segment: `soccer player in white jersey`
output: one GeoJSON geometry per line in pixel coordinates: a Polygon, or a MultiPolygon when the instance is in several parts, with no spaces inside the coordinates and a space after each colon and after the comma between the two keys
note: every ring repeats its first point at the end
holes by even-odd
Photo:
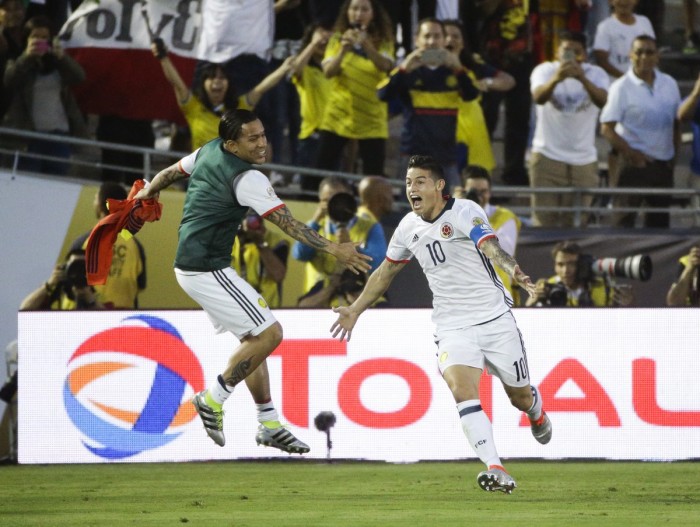
{"type": "Polygon", "coordinates": [[[481,407],[479,396],[479,383],[484,366],[501,381],[512,405],[528,414],[533,435],[538,442],[545,444],[551,440],[552,425],[544,410],[537,388],[530,385],[527,358],[521,336],[511,312],[512,299],[493,268],[492,262],[497,264],[532,296],[536,287],[513,258],[501,248],[482,208],[473,201],[444,197],[445,183],[441,166],[430,156],[413,156],[409,161],[406,179],[406,193],[412,209],[401,221],[390,241],[386,258],[370,277],[362,293],[351,306],[333,308],[339,317],[330,329],[334,337],[349,340],[359,316],[383,294],[397,273],[415,256],[428,280],[433,296],[433,316],[439,369],[454,397],[464,432],[471,446],[487,468],[477,476],[478,485],[486,491],[500,491],[510,494],[517,484],[501,464],[494,442],[491,423],[481,407]]]}

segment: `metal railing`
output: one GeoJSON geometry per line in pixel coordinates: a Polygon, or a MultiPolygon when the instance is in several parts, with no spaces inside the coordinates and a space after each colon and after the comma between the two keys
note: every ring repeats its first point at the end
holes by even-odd
{"type": "MultiPolygon", "coordinates": [[[[70,176],[83,179],[100,181],[103,170],[118,171],[135,179],[139,178],[150,179],[159,171],[184,156],[188,152],[177,152],[92,140],[25,131],[0,127],[0,167],[17,173],[21,157],[63,162],[70,165],[70,176]],[[59,142],[71,145],[73,153],[70,159],[34,154],[17,145],[29,140],[37,140],[59,142]],[[102,163],[99,155],[102,149],[141,155],[143,160],[142,166],[137,168],[127,166],[102,163]]],[[[588,217],[590,226],[602,225],[615,214],[629,212],[640,212],[639,208],[612,207],[611,202],[617,196],[640,195],[663,195],[672,197],[672,205],[667,208],[643,208],[644,211],[667,212],[673,217],[682,217],[692,226],[700,226],[700,191],[692,189],[615,188],[601,187],[594,188],[502,186],[497,185],[492,188],[492,194],[495,198],[508,200],[507,207],[527,222],[533,210],[530,204],[530,197],[534,194],[570,195],[573,199],[571,207],[539,207],[537,211],[569,213],[573,215],[574,227],[581,227],[584,223],[584,218],[588,217]],[[585,196],[593,196],[592,206],[584,206],[585,196]]],[[[359,181],[364,176],[345,172],[269,163],[259,167],[267,171],[276,171],[291,180],[293,176],[321,178],[332,176],[343,178],[353,182],[359,181]]],[[[297,185],[285,185],[276,189],[281,198],[292,199],[317,200],[317,192],[304,190],[297,185]]],[[[403,199],[404,181],[389,179],[399,197],[395,205],[397,209],[402,211],[410,209],[408,203],[403,199]]]]}

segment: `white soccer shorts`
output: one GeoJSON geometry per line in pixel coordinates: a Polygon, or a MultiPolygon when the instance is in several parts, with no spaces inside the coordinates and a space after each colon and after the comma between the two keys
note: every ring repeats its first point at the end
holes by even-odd
{"type": "Polygon", "coordinates": [[[483,324],[455,330],[436,330],[436,342],[438,346],[437,359],[441,374],[451,365],[464,365],[480,369],[488,368],[489,373],[497,377],[505,384],[512,387],[520,387],[529,385],[529,374],[524,344],[512,313],[509,311],[498,318],[483,324]]]}
{"type": "Polygon", "coordinates": [[[259,293],[236,273],[231,267],[211,272],[197,272],[175,269],[177,281],[184,291],[204,309],[218,333],[228,331],[232,333],[240,340],[249,335],[257,336],[277,321],[274,317],[267,303],[259,293]]]}

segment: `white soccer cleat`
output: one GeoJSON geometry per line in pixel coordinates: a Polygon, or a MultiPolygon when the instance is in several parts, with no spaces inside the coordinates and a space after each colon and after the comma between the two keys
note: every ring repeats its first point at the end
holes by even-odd
{"type": "Polygon", "coordinates": [[[285,426],[280,426],[276,428],[268,428],[264,425],[260,424],[255,438],[258,445],[263,445],[279,449],[288,453],[295,453],[302,454],[307,453],[311,450],[309,446],[295,437],[285,426]]]}
{"type": "Polygon", "coordinates": [[[517,485],[514,479],[504,470],[495,466],[491,466],[488,470],[480,472],[477,478],[478,485],[485,491],[492,492],[500,491],[510,495],[517,485]]]}
{"type": "Polygon", "coordinates": [[[222,409],[216,410],[206,403],[206,390],[197,393],[193,398],[192,402],[201,418],[206,431],[210,438],[218,445],[223,447],[225,444],[225,437],[223,431],[223,420],[224,412],[222,409]]]}

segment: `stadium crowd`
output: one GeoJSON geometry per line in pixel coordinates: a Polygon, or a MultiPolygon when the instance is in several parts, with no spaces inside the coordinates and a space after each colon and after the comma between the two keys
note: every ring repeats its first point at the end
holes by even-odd
{"type": "MultiPolygon", "coordinates": [[[[171,89],[154,95],[179,111],[156,120],[114,108],[93,114],[81,85],[89,87],[90,97],[110,97],[107,89],[94,90],[94,65],[68,44],[70,29],[94,0],[45,2],[0,0],[0,114],[2,126],[47,133],[55,139],[29,139],[20,147],[35,156],[20,156],[19,169],[56,174],[68,173],[72,151],[60,138],[69,135],[153,148],[156,128],[168,122],[171,150],[187,153],[216,137],[219,119],[228,109],[254,109],[264,125],[269,144],[267,161],[296,167],[300,175],[265,171],[273,186],[281,190],[297,184],[307,198],[317,192],[324,203],[321,176],[304,174],[305,167],[379,177],[400,187],[409,155],[431,155],[443,165],[449,188],[455,196],[468,197],[470,185],[475,186],[473,199],[503,220],[516,239],[520,227],[572,227],[572,188],[612,187],[673,188],[675,172],[698,174],[700,147],[699,79],[684,101],[677,80],[659,70],[663,31],[663,2],[628,0],[527,1],[521,0],[282,0],[229,2],[214,0],[201,1],[201,30],[196,54],[207,59],[188,64],[160,36],[162,29],[146,18],[151,50],[140,56],[137,72],[145,79],[134,100],[151,96],[146,79],[158,79],[171,89]],[[531,194],[531,215],[520,217],[497,205],[508,200],[490,193],[491,183],[563,190],[531,194]],[[690,122],[694,133],[690,167],[678,166],[681,122],[690,122]],[[599,159],[600,141],[609,142],[606,163],[599,159]],[[502,150],[493,147],[497,128],[503,130],[502,150]],[[236,37],[230,37],[231,23],[236,25],[236,37]]],[[[669,227],[669,215],[652,209],[671,205],[670,196],[657,194],[616,197],[608,206],[625,208],[610,221],[616,226],[669,227]]],[[[308,224],[335,237],[364,240],[377,220],[358,215],[346,223],[336,221],[318,212],[308,224]]],[[[104,149],[102,180],[130,185],[139,174],[116,171],[109,165],[142,166],[143,157],[104,149]]],[[[340,284],[340,275],[328,261],[313,281],[308,270],[304,294],[340,284]]],[[[695,55],[694,7],[686,2],[683,54],[695,55]]],[[[297,246],[291,254],[311,268],[314,255],[297,246]]],[[[248,244],[252,255],[278,243],[261,239],[248,244]]],[[[583,194],[582,208],[593,206],[595,196],[583,194]]],[[[351,181],[340,182],[349,194],[359,195],[351,181]]],[[[233,266],[241,266],[241,248],[234,248],[233,266]]],[[[365,252],[381,256],[373,243],[362,246],[365,252]]],[[[271,279],[270,291],[281,288],[281,279],[271,279]]],[[[689,176],[688,187],[698,188],[697,177],[689,176]]]]}
{"type": "MultiPolygon", "coordinates": [[[[594,188],[609,182],[610,186],[672,188],[675,161],[678,157],[680,92],[677,82],[658,70],[663,2],[616,0],[605,1],[441,0],[280,0],[231,2],[208,0],[201,3],[201,33],[197,45],[199,60],[193,71],[182,64],[150,25],[155,61],[140,57],[145,82],[158,72],[158,62],[175,95],[157,95],[182,111],[171,125],[171,147],[184,153],[215,137],[215,124],[224,110],[235,108],[255,109],[265,126],[271,144],[269,161],[297,166],[335,170],[403,179],[407,157],[416,154],[434,155],[445,166],[451,188],[459,185],[460,171],[468,165],[484,166],[497,183],[537,187],[594,188]],[[607,172],[601,171],[595,144],[602,108],[604,137],[610,142],[607,172]],[[654,51],[634,61],[633,42],[640,35],[650,36],[654,51]],[[492,142],[501,114],[504,118],[502,155],[495,159],[492,142]],[[640,138],[654,131],[664,138],[653,152],[640,138]],[[635,83],[652,96],[625,100],[635,83]],[[658,110],[633,119],[637,103],[658,110]],[[400,138],[391,134],[392,122],[401,122],[400,138]],[[238,21],[235,37],[229,37],[229,25],[238,21]],[[632,104],[623,120],[624,104],[632,104]]],[[[64,49],[67,21],[95,1],[34,2],[30,0],[1,0],[0,7],[0,67],[3,73],[0,109],[3,125],[57,135],[92,136],[101,140],[153,148],[155,119],[135,118],[129,111],[113,108],[91,115],[81,84],[94,93],[93,66],[71,48],[64,49]],[[90,116],[98,122],[91,132],[84,126],[90,116]]],[[[66,173],[71,150],[65,143],[32,139],[24,146],[28,151],[53,158],[20,157],[22,169],[51,173],[66,173]]],[[[533,226],[570,226],[572,218],[555,210],[570,205],[570,194],[533,193],[533,226]]],[[[104,150],[102,162],[109,165],[116,160],[137,168],[142,157],[104,150]]],[[[695,53],[692,2],[687,2],[685,53],[695,53]]],[[[101,178],[130,184],[137,175],[119,174],[105,166],[101,178]]],[[[268,175],[276,188],[291,184],[293,176],[273,171],[268,175]]],[[[304,190],[317,190],[320,177],[295,177],[304,190]]],[[[655,195],[646,200],[650,205],[669,206],[669,197],[655,195]]],[[[651,213],[651,224],[664,226],[665,219],[651,213]]],[[[615,219],[627,227],[635,216],[615,219]]],[[[583,207],[591,204],[593,195],[583,195],[583,207]]],[[[617,200],[615,205],[630,206],[630,200],[617,200]]],[[[645,197],[636,196],[634,207],[645,197]]]]}

